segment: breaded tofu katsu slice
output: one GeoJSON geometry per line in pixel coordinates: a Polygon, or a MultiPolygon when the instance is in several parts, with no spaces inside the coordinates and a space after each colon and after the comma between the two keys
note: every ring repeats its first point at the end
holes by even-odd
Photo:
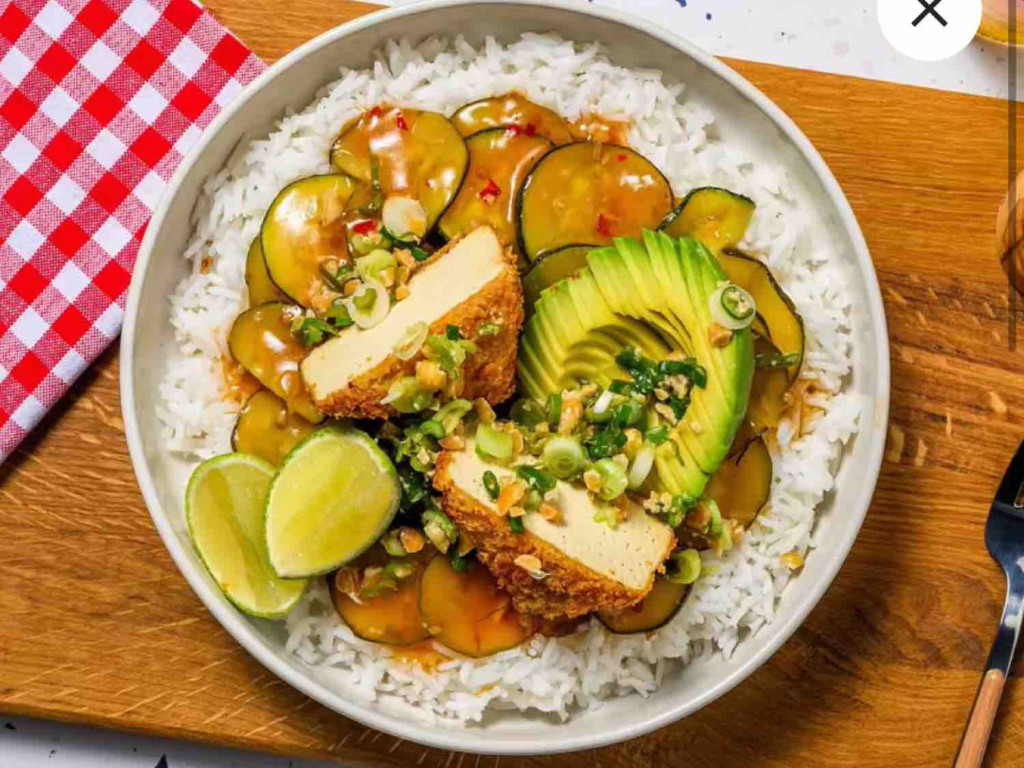
{"type": "Polygon", "coordinates": [[[596,611],[619,612],[640,602],[650,592],[655,575],[676,544],[673,529],[645,513],[640,506],[629,501],[625,516],[614,529],[594,518],[600,510],[614,515],[618,510],[592,498],[584,488],[559,481],[550,503],[560,511],[559,519],[550,522],[537,512],[523,515],[524,533],[514,533],[483,485],[483,473],[490,469],[499,479],[513,474],[511,469],[488,463],[478,456],[470,439],[463,450],[443,452],[436,463],[434,485],[443,495],[444,511],[477,548],[477,556],[510,595],[517,610],[547,618],[575,617],[596,611]]]}
{"type": "Polygon", "coordinates": [[[397,413],[393,406],[382,403],[392,385],[402,377],[413,375],[423,355],[422,350],[410,359],[401,360],[393,351],[416,323],[423,322],[429,326],[429,334],[445,335],[448,325],[457,326],[463,337],[474,341],[478,349],[463,362],[459,396],[469,399],[482,398],[493,404],[504,401],[514,393],[518,335],[523,321],[523,296],[515,256],[512,249],[502,244],[492,228],[483,225],[444,247],[416,270],[408,282],[409,296],[393,305],[383,322],[367,330],[351,326],[311,352],[301,365],[301,373],[315,403],[323,413],[344,418],[387,418],[397,413]],[[490,323],[487,335],[477,335],[480,327],[490,323]]]}

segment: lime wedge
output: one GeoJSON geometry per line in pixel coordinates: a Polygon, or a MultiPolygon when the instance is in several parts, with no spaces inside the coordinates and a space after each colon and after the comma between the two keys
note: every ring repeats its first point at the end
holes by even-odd
{"type": "Polygon", "coordinates": [[[232,453],[207,460],[194,470],[187,487],[185,504],[188,529],[197,552],[225,595],[245,613],[264,618],[285,616],[301,597],[307,585],[306,580],[282,579],[273,572],[266,552],[264,522],[265,506],[275,468],[267,462],[254,456],[232,453]]]}
{"type": "Polygon", "coordinates": [[[369,436],[358,430],[328,426],[312,434],[288,455],[271,485],[266,514],[267,547],[271,564],[278,575],[284,578],[304,577],[327,573],[351,561],[370,546],[386,531],[398,508],[401,492],[395,469],[388,457],[369,436]]]}

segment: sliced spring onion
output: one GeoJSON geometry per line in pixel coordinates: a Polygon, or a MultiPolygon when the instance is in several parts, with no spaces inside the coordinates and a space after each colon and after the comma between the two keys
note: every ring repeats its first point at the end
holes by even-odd
{"type": "Polygon", "coordinates": [[[393,557],[402,557],[408,554],[404,547],[399,540],[398,530],[394,529],[387,532],[380,540],[382,545],[389,555],[393,557]]]}
{"type": "Polygon", "coordinates": [[[649,475],[653,466],[655,455],[655,446],[649,443],[645,443],[635,457],[630,467],[627,478],[628,482],[628,488],[631,490],[639,489],[643,484],[649,475]]]}
{"type": "Polygon", "coordinates": [[[721,536],[724,527],[723,520],[720,510],[716,501],[712,499],[704,500],[710,512],[710,519],[708,527],[708,533],[713,539],[721,536]]]}
{"type": "Polygon", "coordinates": [[[483,474],[482,478],[484,486],[491,500],[496,501],[500,494],[500,486],[496,476],[492,471],[486,470],[483,474]]]}
{"type": "Polygon", "coordinates": [[[661,445],[669,439],[670,433],[670,429],[668,425],[661,424],[648,430],[645,434],[645,440],[655,446],[661,445]]]}
{"type": "Polygon", "coordinates": [[[635,400],[629,399],[616,410],[616,421],[619,426],[624,428],[632,426],[640,422],[643,417],[645,409],[643,405],[635,400]]]}
{"type": "Polygon", "coordinates": [[[403,242],[418,242],[425,236],[427,227],[427,213],[423,205],[414,198],[402,195],[390,195],[384,202],[382,212],[382,221],[384,229],[394,236],[396,240],[403,242]]]}
{"type": "MultiPolygon", "coordinates": [[[[519,477],[528,483],[531,489],[544,493],[554,489],[556,486],[556,479],[549,473],[537,468],[523,465],[516,468],[516,472],[519,477]]],[[[541,499],[536,502],[536,506],[539,506],[541,499]]]]}
{"type": "Polygon", "coordinates": [[[670,559],[673,566],[668,571],[666,578],[673,583],[688,585],[696,582],[701,573],[702,563],[697,549],[690,548],[673,554],[670,559]]]}
{"type": "Polygon", "coordinates": [[[384,286],[378,281],[371,279],[364,279],[363,283],[353,295],[349,297],[347,306],[350,314],[355,323],[361,328],[366,329],[374,327],[385,319],[390,309],[390,298],[384,286]]]}
{"type": "Polygon", "coordinates": [[[525,529],[521,518],[508,517],[508,524],[513,533],[518,534],[523,534],[525,529]]]}
{"type": "Polygon", "coordinates": [[[378,248],[373,250],[366,256],[356,259],[355,266],[356,273],[364,280],[380,281],[382,273],[388,269],[397,268],[397,261],[393,254],[386,250],[378,248]]]}
{"type": "Polygon", "coordinates": [[[615,393],[609,389],[605,389],[593,405],[593,413],[599,416],[605,413],[610,406],[615,393]]]}
{"type": "Polygon", "coordinates": [[[483,459],[496,459],[502,461],[512,459],[514,452],[514,445],[512,435],[508,432],[500,431],[487,424],[480,424],[476,433],[476,451],[483,459]]]}
{"type": "Polygon", "coordinates": [[[450,401],[440,408],[433,418],[433,420],[441,424],[446,435],[454,432],[464,417],[473,407],[471,402],[461,398],[450,401]]]}
{"type": "Polygon", "coordinates": [[[420,321],[409,326],[395,345],[393,349],[396,356],[402,360],[408,360],[415,356],[421,349],[429,331],[429,327],[426,322],[420,321]]]}
{"type": "Polygon", "coordinates": [[[618,463],[610,458],[604,458],[594,463],[592,468],[601,476],[601,486],[597,494],[600,499],[607,501],[615,500],[626,490],[628,483],[626,470],[618,463]]]}
{"type": "Polygon", "coordinates": [[[713,319],[722,327],[731,330],[738,330],[749,327],[753,322],[756,316],[756,305],[752,296],[743,289],[733,283],[726,283],[718,287],[710,299],[710,309],[713,319]]]}
{"type": "Polygon", "coordinates": [[[434,395],[430,393],[425,393],[420,390],[414,376],[407,376],[401,378],[392,384],[387,394],[380,402],[384,405],[392,405],[399,413],[415,413],[423,410],[436,402],[434,395]]]}
{"type": "Polygon", "coordinates": [[[545,445],[542,454],[544,463],[551,474],[560,479],[567,479],[576,475],[585,468],[587,461],[586,453],[579,441],[575,437],[557,436],[549,440],[545,445]]]}

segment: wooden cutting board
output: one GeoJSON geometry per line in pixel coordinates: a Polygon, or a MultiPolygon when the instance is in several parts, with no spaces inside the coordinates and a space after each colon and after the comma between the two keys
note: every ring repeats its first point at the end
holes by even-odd
{"type": "MultiPolygon", "coordinates": [[[[209,615],[180,576],[152,526],[129,465],[118,398],[116,351],[102,358],[0,471],[0,711],[273,751],[385,766],[608,766],[849,766],[883,768],[950,765],[1003,602],[1004,579],[985,552],[982,535],[989,502],[1005,465],[1024,434],[1024,354],[1008,351],[1007,284],[995,256],[994,215],[1007,186],[1007,106],[999,101],[736,61],[731,63],[794,118],[837,174],[864,229],[884,292],[894,354],[891,445],[866,524],[837,581],[795,636],[747,682],[698,714],[644,738],[599,751],[547,759],[480,758],[425,749],[359,726],[317,705],[280,682],[243,651],[209,615]]],[[[339,0],[210,0],[211,11],[268,62],[310,38],[373,7],[339,0]]],[[[1024,765],[1024,688],[1018,671],[1008,683],[988,765],[1024,765]]]]}

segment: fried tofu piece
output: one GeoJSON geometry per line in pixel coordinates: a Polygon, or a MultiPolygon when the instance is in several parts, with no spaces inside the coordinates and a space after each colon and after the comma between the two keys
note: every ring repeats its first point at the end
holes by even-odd
{"type": "Polygon", "coordinates": [[[479,349],[464,362],[460,379],[447,390],[450,395],[471,399],[483,398],[493,405],[508,399],[515,390],[517,340],[523,321],[523,295],[515,256],[512,249],[502,244],[492,228],[483,226],[452,242],[416,270],[408,283],[409,296],[393,305],[387,317],[376,327],[361,330],[353,325],[311,352],[301,365],[302,376],[317,407],[326,414],[344,418],[387,418],[398,412],[390,405],[382,403],[393,383],[405,376],[415,375],[417,363],[424,359],[422,350],[409,360],[401,360],[393,351],[410,327],[421,321],[429,325],[429,334],[444,335],[449,324],[458,327],[463,337],[474,341],[479,349]],[[497,326],[497,333],[478,336],[479,329],[486,324],[497,326]]]}
{"type": "Polygon", "coordinates": [[[640,602],[650,592],[655,576],[676,544],[672,529],[645,513],[639,505],[628,502],[623,518],[614,529],[593,519],[599,510],[613,515],[616,508],[591,499],[584,489],[560,481],[553,494],[552,506],[559,510],[559,519],[549,521],[537,512],[522,516],[525,532],[514,533],[483,486],[482,473],[490,468],[499,478],[510,475],[511,470],[484,462],[475,452],[471,439],[463,451],[442,453],[437,462],[433,485],[443,494],[444,511],[477,548],[477,556],[510,595],[517,611],[547,618],[572,618],[596,611],[619,612],[640,602]]]}

